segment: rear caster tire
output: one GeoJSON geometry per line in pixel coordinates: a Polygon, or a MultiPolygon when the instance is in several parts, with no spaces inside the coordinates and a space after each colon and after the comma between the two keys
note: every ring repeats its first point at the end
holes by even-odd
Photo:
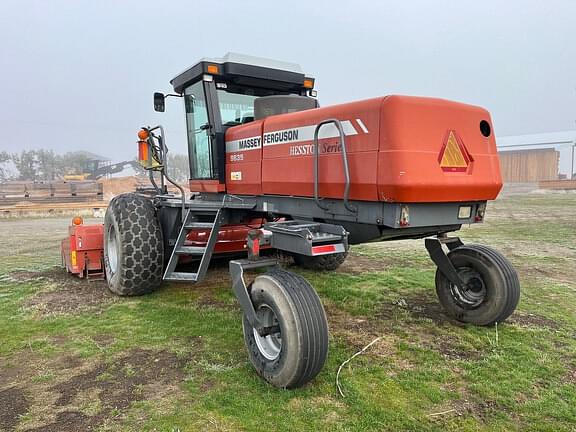
{"type": "Polygon", "coordinates": [[[325,311],[315,291],[305,279],[292,273],[276,269],[257,277],[251,285],[250,295],[258,317],[266,327],[276,326],[279,331],[261,337],[244,316],[243,321],[243,330],[250,361],[260,376],[269,383],[280,388],[296,388],[302,386],[314,378],[321,370],[325,362],[328,350],[328,327],[325,311]]]}
{"type": "Polygon", "coordinates": [[[149,199],[133,193],[128,193],[117,196],[110,201],[105,217],[104,240],[104,260],[106,277],[110,291],[121,296],[133,296],[146,294],[157,288],[162,283],[163,261],[163,249],[162,232],[156,214],[155,207],[149,199]]]}
{"type": "Polygon", "coordinates": [[[459,321],[482,326],[489,326],[503,321],[513,313],[519,301],[520,293],[520,286],[518,276],[512,265],[502,254],[491,248],[480,245],[464,245],[454,249],[447,255],[461,277],[467,285],[466,289],[462,289],[453,284],[437,269],[436,276],[436,291],[440,302],[449,316],[459,321]]]}
{"type": "Polygon", "coordinates": [[[339,253],[316,256],[309,256],[298,254],[294,254],[294,260],[297,265],[303,268],[320,271],[332,271],[337,269],[346,259],[348,252],[339,253]]]}

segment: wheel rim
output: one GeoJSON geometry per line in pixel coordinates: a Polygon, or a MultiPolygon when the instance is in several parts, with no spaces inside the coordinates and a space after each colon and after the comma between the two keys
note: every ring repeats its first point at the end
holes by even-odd
{"type": "Polygon", "coordinates": [[[108,232],[108,239],[107,246],[106,250],[109,267],[112,273],[116,273],[118,266],[117,238],[116,231],[113,225],[110,225],[108,232]]]}
{"type": "Polygon", "coordinates": [[[451,293],[455,301],[462,307],[466,309],[473,309],[478,307],[485,301],[487,292],[483,279],[479,273],[470,268],[462,268],[457,270],[460,277],[464,282],[465,286],[461,288],[454,284],[450,284],[451,293]]]}
{"type": "MultiPolygon", "coordinates": [[[[259,351],[267,360],[274,360],[279,357],[282,346],[282,342],[281,333],[279,332],[264,336],[259,335],[256,329],[253,329],[254,338],[259,351]]],[[[275,312],[267,305],[261,305],[256,312],[258,318],[264,327],[278,326],[279,324],[275,312]]]]}

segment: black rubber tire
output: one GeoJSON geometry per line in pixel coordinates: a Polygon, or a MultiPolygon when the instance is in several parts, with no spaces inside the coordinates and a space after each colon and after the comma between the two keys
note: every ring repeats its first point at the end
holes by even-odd
{"type": "Polygon", "coordinates": [[[255,309],[269,308],[273,311],[280,327],[281,345],[277,358],[271,359],[265,357],[258,346],[254,330],[244,315],[243,322],[243,330],[250,361],[260,376],[269,383],[280,388],[298,388],[310,381],[321,371],[328,353],[328,326],[325,311],[316,292],[304,278],[296,274],[278,269],[274,269],[263,275],[258,276],[250,286],[250,293],[255,309]]]}
{"type": "Polygon", "coordinates": [[[309,256],[298,254],[293,254],[294,260],[297,265],[305,269],[321,271],[332,271],[337,269],[347,258],[348,252],[316,256],[309,256]]]}
{"type": "Polygon", "coordinates": [[[105,215],[104,240],[104,260],[106,277],[110,291],[121,296],[134,296],[146,294],[159,287],[162,281],[163,267],[163,250],[162,231],[156,214],[156,210],[151,200],[134,193],[128,193],[114,197],[110,202],[105,215]],[[114,258],[114,249],[116,254],[116,265],[110,264],[114,258]]]}
{"type": "Polygon", "coordinates": [[[518,304],[520,296],[520,285],[517,273],[511,263],[499,252],[486,246],[473,244],[460,246],[451,251],[448,256],[457,270],[462,271],[467,268],[476,272],[481,278],[485,288],[485,294],[481,304],[472,308],[463,307],[458,301],[452,291],[453,286],[438,269],[436,273],[436,291],[440,302],[449,316],[459,321],[482,326],[488,326],[505,321],[514,311],[518,304]]]}

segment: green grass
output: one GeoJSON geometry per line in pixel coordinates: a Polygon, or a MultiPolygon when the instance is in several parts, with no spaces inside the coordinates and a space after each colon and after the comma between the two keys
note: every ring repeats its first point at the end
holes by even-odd
{"type": "MultiPolygon", "coordinates": [[[[272,388],[257,377],[248,362],[243,343],[240,314],[228,283],[216,284],[203,293],[193,287],[168,284],[152,295],[103,303],[92,308],[47,315],[29,307],[30,298],[58,288],[48,277],[18,276],[15,272],[22,270],[40,273],[58,262],[58,238],[65,235],[65,228],[21,239],[20,253],[0,256],[0,370],[23,367],[27,374],[15,384],[31,397],[30,408],[21,417],[20,427],[42,424],[45,413],[63,410],[43,395],[54,394],[53,387],[99,365],[107,365],[94,380],[98,385],[113,384],[115,379],[138,380],[145,370],[146,379],[133,390],[143,398],[135,398],[128,408],[107,411],[100,430],[154,431],[235,430],[315,430],[506,431],[510,430],[569,431],[576,427],[576,259],[576,219],[571,211],[576,207],[576,195],[519,196],[492,203],[485,224],[463,230],[462,239],[499,246],[518,268],[523,288],[519,309],[509,322],[490,329],[459,325],[446,319],[435,302],[433,267],[420,242],[361,245],[354,248],[352,254],[375,264],[358,273],[319,273],[297,270],[317,289],[329,312],[331,325],[330,352],[325,368],[314,381],[302,389],[289,391],[272,388]],[[167,384],[150,389],[155,383],[154,364],[139,365],[129,361],[118,365],[118,359],[137,349],[169,352],[182,362],[182,376],[169,382],[171,390],[163,392],[167,384]],[[335,377],[339,364],[378,336],[382,338],[363,355],[357,357],[342,371],[341,382],[346,398],[342,398],[335,389],[335,377]],[[65,357],[80,359],[81,369],[58,367],[65,357]],[[33,245],[43,240],[44,250],[33,245]]],[[[67,408],[93,416],[105,412],[99,399],[72,400],[67,408]]],[[[1,221],[0,230],[15,231],[10,222],[1,221]]],[[[0,390],[14,383],[0,381],[0,390]]],[[[10,240],[1,240],[6,250],[10,240]]]]}

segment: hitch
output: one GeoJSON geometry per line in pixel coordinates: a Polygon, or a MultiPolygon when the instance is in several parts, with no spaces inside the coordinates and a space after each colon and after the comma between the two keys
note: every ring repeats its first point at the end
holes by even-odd
{"type": "Polygon", "coordinates": [[[458,237],[448,237],[445,235],[440,235],[436,238],[425,238],[425,246],[431,259],[437,266],[441,273],[451,282],[459,288],[464,289],[467,284],[463,281],[442,247],[444,243],[450,251],[464,244],[458,237]]]}

